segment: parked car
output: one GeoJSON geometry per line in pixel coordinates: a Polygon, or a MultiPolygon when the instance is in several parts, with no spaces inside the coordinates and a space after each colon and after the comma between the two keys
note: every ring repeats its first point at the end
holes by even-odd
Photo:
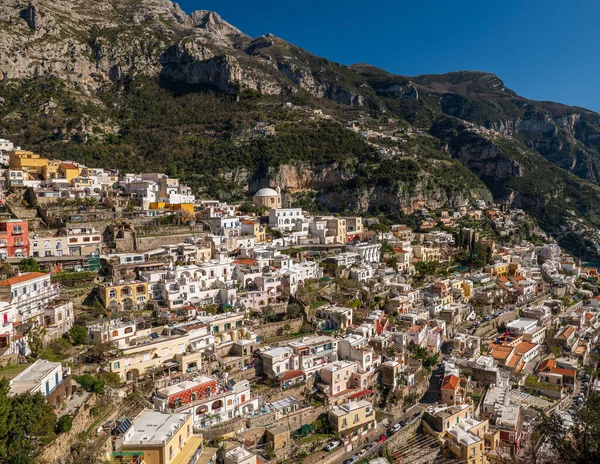
{"type": "Polygon", "coordinates": [[[352,456],[343,462],[343,464],[354,464],[359,460],[359,456],[355,455],[352,456]]]}
{"type": "Polygon", "coordinates": [[[402,427],[403,426],[399,423],[395,424],[390,428],[390,430],[393,434],[394,433],[398,432],[402,427]]]}
{"type": "Polygon", "coordinates": [[[387,439],[387,437],[383,434],[382,434],[377,441],[378,443],[382,443],[386,441],[387,439]]]}
{"type": "Polygon", "coordinates": [[[339,440],[333,440],[324,447],[325,451],[330,451],[336,448],[340,445],[341,445],[341,441],[339,440]]]}

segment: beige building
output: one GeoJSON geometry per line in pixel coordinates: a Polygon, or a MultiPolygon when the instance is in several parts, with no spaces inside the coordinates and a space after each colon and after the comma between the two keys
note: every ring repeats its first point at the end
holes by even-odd
{"type": "Polygon", "coordinates": [[[131,345],[120,346],[119,355],[111,359],[109,363],[109,370],[117,374],[124,381],[131,381],[143,377],[148,377],[161,370],[172,370],[184,372],[201,370],[201,352],[188,352],[187,349],[190,343],[190,334],[180,335],[163,336],[150,334],[144,337],[138,337],[131,341],[131,345]]]}
{"type": "Polygon", "coordinates": [[[205,464],[216,462],[217,448],[204,448],[202,436],[193,434],[193,417],[192,413],[174,414],[167,414],[149,410],[145,410],[135,418],[130,426],[121,437],[117,440],[116,445],[121,451],[115,455],[125,455],[137,452],[143,453],[143,463],[148,464],[195,464],[201,462],[205,464]]]}
{"type": "Polygon", "coordinates": [[[422,422],[423,432],[435,437],[441,442],[444,455],[468,464],[484,464],[488,462],[485,453],[485,443],[493,440],[493,434],[489,429],[489,420],[479,421],[473,417],[473,407],[470,403],[458,406],[436,408],[433,412],[426,412],[422,422]]]}
{"type": "Polygon", "coordinates": [[[345,218],[328,218],[327,223],[328,235],[335,236],[335,243],[342,244],[347,242],[347,222],[345,218]]]}
{"type": "Polygon", "coordinates": [[[254,205],[260,208],[275,209],[282,207],[281,198],[279,193],[273,189],[269,188],[263,188],[256,192],[253,198],[254,205]]]}
{"type": "Polygon", "coordinates": [[[367,433],[367,431],[376,428],[375,412],[372,404],[368,401],[364,400],[349,402],[342,405],[334,407],[329,413],[329,420],[334,432],[339,434],[344,437],[356,438],[367,433]]]}

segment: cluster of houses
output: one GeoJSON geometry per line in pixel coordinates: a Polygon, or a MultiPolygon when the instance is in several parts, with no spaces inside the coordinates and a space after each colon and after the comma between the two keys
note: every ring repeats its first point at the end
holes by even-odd
{"type": "MultiPolygon", "coordinates": [[[[176,214],[199,227],[192,235],[154,238],[146,248],[128,239],[135,229],[126,223],[99,229],[67,220],[50,234],[33,224],[30,218],[0,220],[0,260],[38,259],[50,272],[19,272],[0,282],[1,355],[31,355],[31,332],[42,327],[44,344],[65,335],[76,322],[76,309],[55,278],[53,266],[69,257],[98,257],[96,272],[104,278],[92,289],[106,316],[87,324],[87,344],[107,346],[105,364],[94,367],[114,374],[126,387],[151,380],[153,387],[143,412],[112,423],[113,462],[255,463],[257,453],[229,442],[222,451],[205,446],[200,432],[239,420],[238,432],[246,427],[244,420],[274,413],[278,426],[267,428],[267,440],[276,451],[293,446],[289,428],[280,420],[307,406],[297,395],[305,395],[325,406],[330,430],[351,450],[386,429],[377,413],[385,394],[401,399],[426,391],[431,380],[437,402],[422,404],[421,431],[433,437],[445,455],[465,462],[481,464],[519,456],[538,411],[557,411],[567,419],[600,384],[584,372],[599,341],[600,298],[592,289],[599,282],[597,269],[583,267],[553,243],[500,245],[471,228],[460,227],[461,220],[492,220],[500,238],[517,225],[522,213],[489,208],[482,202],[452,211],[422,212],[419,230],[400,224],[389,227],[368,227],[377,220],[353,216],[312,216],[301,208],[285,207],[286,200],[277,189],[262,188],[252,196],[255,213],[242,213],[243,207],[214,200],[197,200],[187,186],[163,174],[121,175],[72,163],[49,160],[0,140],[7,186],[12,192],[31,190],[41,205],[62,198],[127,199],[146,218],[176,214]],[[295,333],[282,325],[284,336],[266,341],[261,334],[267,311],[284,312],[292,304],[298,308],[303,332],[295,333]],[[335,280],[352,280],[353,296],[340,304],[329,291],[317,305],[303,300],[321,289],[337,287],[335,280]],[[477,268],[451,264],[457,255],[485,253],[484,264],[477,268]],[[425,264],[441,271],[427,276],[420,274],[425,264]],[[273,395],[258,395],[256,385],[266,385],[273,395]]],[[[67,366],[39,359],[11,381],[11,392],[40,392],[59,409],[65,405],[77,387],[67,366]]],[[[386,413],[396,421],[406,412],[406,408],[386,413]]]]}

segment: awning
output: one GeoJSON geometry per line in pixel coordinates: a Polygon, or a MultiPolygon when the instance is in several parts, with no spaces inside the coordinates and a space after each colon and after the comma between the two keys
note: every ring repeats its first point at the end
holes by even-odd
{"type": "Polygon", "coordinates": [[[185,446],[179,452],[171,462],[171,464],[187,464],[196,452],[202,445],[202,438],[197,436],[191,436],[188,440],[185,446]]]}

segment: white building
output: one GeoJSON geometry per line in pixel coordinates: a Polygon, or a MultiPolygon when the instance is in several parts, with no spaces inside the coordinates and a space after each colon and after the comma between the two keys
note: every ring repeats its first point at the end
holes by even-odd
{"type": "MultiPolygon", "coordinates": [[[[269,210],[269,225],[283,231],[291,231],[298,230],[297,226],[298,224],[302,225],[304,221],[303,213],[301,208],[278,208],[269,210]]],[[[308,231],[308,224],[306,224],[306,231],[308,231]]]]}
{"type": "Polygon", "coordinates": [[[136,326],[134,322],[128,321],[112,320],[105,323],[101,323],[94,325],[88,327],[88,341],[92,344],[109,343],[113,343],[120,347],[129,345],[131,338],[135,337],[136,333],[136,326]]]}
{"type": "Polygon", "coordinates": [[[376,263],[380,262],[381,258],[381,243],[360,243],[355,245],[351,244],[347,244],[346,247],[349,252],[357,253],[360,257],[361,261],[368,263],[376,263]]]}
{"type": "Polygon", "coordinates": [[[34,363],[10,381],[10,394],[19,394],[27,392],[36,393],[41,393],[44,397],[48,397],[63,381],[69,372],[64,370],[61,362],[52,362],[40,359],[34,363]]]}
{"type": "Polygon", "coordinates": [[[53,300],[59,296],[59,289],[58,285],[51,282],[51,275],[37,272],[30,272],[10,278],[4,281],[0,282],[0,297],[9,302],[15,307],[16,313],[16,320],[13,322],[22,322],[31,321],[37,324],[42,322],[41,318],[49,302],[53,300]]]}
{"type": "Polygon", "coordinates": [[[521,318],[514,321],[512,321],[506,324],[507,329],[511,335],[515,336],[520,335],[533,329],[536,327],[538,321],[535,319],[521,318]]]}

